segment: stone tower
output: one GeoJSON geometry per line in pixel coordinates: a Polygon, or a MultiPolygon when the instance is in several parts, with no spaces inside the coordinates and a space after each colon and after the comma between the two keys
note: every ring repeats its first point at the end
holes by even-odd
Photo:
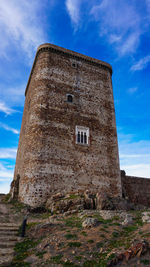
{"type": "Polygon", "coordinates": [[[119,163],[117,138],[111,76],[112,74],[112,69],[110,65],[104,62],[51,44],[43,44],[38,48],[25,92],[26,97],[15,169],[14,179],[13,184],[18,184],[15,180],[19,177],[19,191],[18,191],[20,201],[34,207],[42,206],[50,196],[58,192],[85,191],[87,188],[94,192],[102,191],[107,193],[108,195],[116,197],[121,196],[121,185],[119,163]]]}

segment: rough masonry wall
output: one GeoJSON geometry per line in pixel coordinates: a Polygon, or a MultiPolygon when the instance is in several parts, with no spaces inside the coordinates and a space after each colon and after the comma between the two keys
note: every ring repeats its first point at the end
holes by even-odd
{"type": "Polygon", "coordinates": [[[95,192],[102,190],[113,196],[121,196],[121,185],[119,165],[117,137],[116,131],[115,116],[110,69],[84,60],[82,58],[51,50],[42,50],[38,52],[26,95],[24,110],[15,170],[14,179],[20,174],[19,197],[21,201],[32,206],[39,206],[46,202],[48,197],[57,192],[64,192],[90,189],[95,192]],[[75,139],[75,125],[89,127],[90,131],[90,144],[85,146],[76,144],[75,139]],[[66,94],[73,94],[73,103],[68,103],[66,94]]]}
{"type": "Polygon", "coordinates": [[[150,207],[150,179],[146,178],[142,178],[130,176],[122,175],[121,177],[122,183],[122,187],[123,197],[127,197],[130,201],[136,204],[142,204],[150,207]]]}

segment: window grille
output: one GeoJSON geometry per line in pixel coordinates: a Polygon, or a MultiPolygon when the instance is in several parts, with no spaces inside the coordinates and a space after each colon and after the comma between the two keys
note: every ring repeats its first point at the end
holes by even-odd
{"type": "Polygon", "coordinates": [[[79,144],[88,145],[89,143],[89,128],[81,126],[76,126],[76,143],[79,144]]]}

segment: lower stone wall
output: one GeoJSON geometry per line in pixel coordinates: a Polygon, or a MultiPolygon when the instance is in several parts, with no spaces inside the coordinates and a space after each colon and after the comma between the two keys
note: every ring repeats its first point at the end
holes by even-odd
{"type": "Polygon", "coordinates": [[[122,190],[123,197],[126,198],[127,198],[132,202],[136,204],[141,204],[150,207],[150,179],[148,178],[135,177],[131,176],[127,176],[124,171],[121,171],[122,190]]]}

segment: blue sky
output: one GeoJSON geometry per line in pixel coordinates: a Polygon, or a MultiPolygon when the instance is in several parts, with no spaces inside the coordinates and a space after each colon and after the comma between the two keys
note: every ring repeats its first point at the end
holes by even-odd
{"type": "Polygon", "coordinates": [[[37,47],[42,43],[49,42],[99,59],[107,62],[111,64],[113,68],[113,85],[119,148],[121,169],[125,170],[127,174],[145,177],[150,177],[150,92],[149,88],[150,82],[150,5],[150,0],[73,0],[1,0],[0,3],[0,106],[0,192],[8,192],[10,183],[13,176],[15,161],[23,110],[24,100],[24,93],[27,82],[37,47]]]}

